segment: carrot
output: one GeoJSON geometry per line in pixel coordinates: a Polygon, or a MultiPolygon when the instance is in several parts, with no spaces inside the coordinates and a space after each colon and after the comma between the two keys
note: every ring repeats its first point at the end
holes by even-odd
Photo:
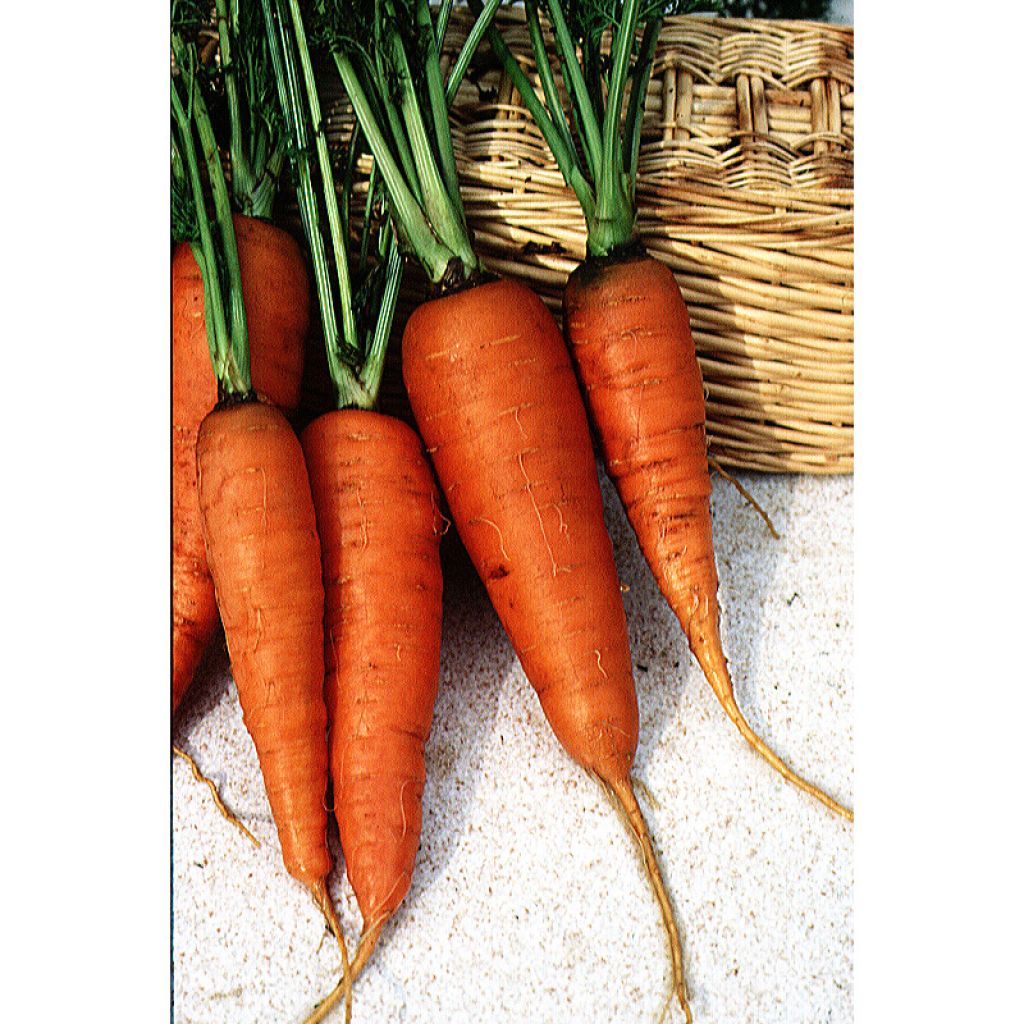
{"type": "Polygon", "coordinates": [[[630,778],[638,740],[638,713],[625,617],[584,410],[567,351],[553,317],[533,291],[516,282],[501,279],[419,306],[403,334],[403,374],[415,417],[427,445],[459,533],[557,738],[569,754],[612,793],[639,844],[669,937],[674,989],[689,1020],[678,928],[630,778]]]}
{"type": "MultiPolygon", "coordinates": [[[[208,571],[199,518],[195,452],[199,423],[217,402],[217,382],[211,370],[205,320],[202,276],[191,246],[180,242],[173,252],[171,265],[172,311],[172,712],[176,711],[218,626],[213,584],[208,571]]],[[[288,232],[260,220],[237,214],[233,217],[249,328],[253,384],[256,391],[289,413],[298,406],[303,367],[305,338],[309,324],[309,285],[300,249],[288,232]]]]}
{"type": "MultiPolygon", "coordinates": [[[[249,335],[252,383],[256,390],[289,412],[298,407],[309,318],[308,281],[300,249],[288,233],[270,223],[286,150],[272,93],[267,88],[267,50],[256,27],[257,3],[240,0],[218,0],[216,18],[221,64],[232,70],[221,77],[227,106],[228,148],[232,170],[229,199],[249,335]]],[[[173,545],[172,715],[176,710],[217,627],[212,588],[203,550],[195,491],[195,444],[199,423],[217,401],[216,377],[211,373],[206,319],[218,311],[206,308],[199,241],[201,208],[188,185],[182,155],[172,149],[172,235],[178,243],[172,255],[172,473],[173,545]]],[[[172,27],[183,40],[202,29],[203,10],[189,0],[172,0],[172,27]]],[[[206,74],[194,45],[179,49],[179,73],[190,81],[206,74]]],[[[188,110],[195,92],[191,85],[183,103],[188,110]]]]}
{"type": "Polygon", "coordinates": [[[606,263],[585,263],[571,275],[565,291],[565,335],[570,343],[605,462],[645,556],[661,590],[679,620],[692,651],[723,708],[749,744],[787,780],[852,822],[854,813],[795,773],[751,728],[737,705],[719,631],[718,579],[713,548],[703,386],[685,303],[670,269],[655,259],[639,255],[606,263]]]}
{"type": "MultiPolygon", "coordinates": [[[[439,678],[442,592],[438,499],[420,438],[404,423],[375,411],[402,270],[397,240],[389,224],[374,232],[375,184],[370,184],[358,259],[348,256],[352,176],[346,175],[341,204],[332,179],[332,163],[323,134],[317,131],[323,118],[299,4],[272,0],[265,5],[279,94],[289,134],[299,205],[314,268],[328,370],[335,387],[338,408],[316,418],[303,432],[302,440],[322,547],[322,571],[326,602],[325,649],[330,768],[336,817],[347,873],[363,918],[362,939],[354,962],[333,994],[315,1008],[309,1020],[322,1020],[342,994],[350,1011],[352,983],[367,962],[385,926],[409,891],[419,842],[425,777],[424,746],[430,731],[439,678]],[[368,263],[370,241],[375,234],[382,259],[374,268],[368,263]],[[313,153],[319,171],[320,193],[314,188],[313,153]],[[321,232],[321,215],[326,214],[327,232],[321,232]],[[327,260],[327,240],[334,259],[327,260]]],[[[350,141],[347,162],[352,167],[360,151],[357,131],[350,141]]]]}
{"type": "Polygon", "coordinates": [[[519,283],[491,279],[474,251],[461,200],[447,108],[498,3],[490,2],[471,30],[445,84],[437,55],[450,5],[440,7],[437,24],[426,0],[364,0],[342,9],[317,4],[315,29],[333,59],[385,186],[390,211],[404,246],[420,263],[437,297],[416,308],[402,335],[403,374],[413,411],[460,534],[558,739],[572,757],[601,781],[623,813],[637,841],[665,923],[671,953],[674,990],[689,1017],[678,928],[630,777],[638,737],[638,715],[625,618],[586,420],[566,346],[550,313],[536,295],[519,283]]]}
{"type": "MultiPolygon", "coordinates": [[[[332,864],[326,834],[327,753],[323,639],[324,596],[314,508],[301,445],[282,411],[258,397],[252,385],[246,309],[237,241],[220,154],[196,68],[195,42],[187,43],[172,20],[172,48],[183,82],[172,81],[173,141],[194,199],[199,241],[193,248],[203,277],[207,335],[220,400],[199,426],[196,451],[200,517],[210,571],[244,719],[256,748],[287,871],[309,890],[338,940],[345,978],[349,967],[347,950],[325,883],[332,864]],[[207,213],[196,148],[197,138],[205,159],[217,242],[207,213]]],[[[228,9],[225,0],[218,0],[220,63],[232,67],[230,47],[243,9],[251,18],[255,7],[228,9]]]]}
{"type": "Polygon", "coordinates": [[[636,185],[645,96],[664,10],[680,6],[625,0],[611,4],[585,0],[543,0],[579,131],[575,139],[556,89],[535,1],[526,3],[527,24],[546,106],[498,33],[491,28],[489,41],[547,140],[567,183],[574,189],[587,223],[587,261],[571,275],[565,290],[563,326],[603,457],[653,574],[683,627],[690,647],[724,709],[751,746],[788,780],[852,822],[853,812],[796,774],[754,733],[737,706],[719,634],[718,580],[711,537],[710,495],[703,387],[685,305],[669,268],[645,255],[635,236],[636,185]],[[601,40],[611,30],[610,55],[602,57],[601,40]]]}
{"type": "Polygon", "coordinates": [[[405,423],[379,413],[351,409],[332,412],[316,419],[302,435],[322,545],[326,604],[326,682],[334,805],[347,872],[363,918],[363,938],[352,966],[353,980],[362,971],[386,923],[409,891],[421,830],[421,803],[425,779],[424,746],[429,735],[439,676],[442,579],[439,554],[439,516],[434,481],[419,438],[405,423]]]}

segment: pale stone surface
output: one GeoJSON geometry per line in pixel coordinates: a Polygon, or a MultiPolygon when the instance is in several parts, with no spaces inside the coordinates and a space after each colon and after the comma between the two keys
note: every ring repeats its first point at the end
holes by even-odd
{"type": "MultiPolygon", "coordinates": [[[[412,889],[356,989],[354,1021],[424,1024],[493,1021],[655,1023],[668,993],[669,965],[660,920],[631,841],[599,789],[558,747],[479,583],[454,545],[448,544],[441,690],[428,749],[423,840],[412,889]]],[[[737,736],[690,656],[681,631],[658,591],[610,486],[604,481],[607,515],[625,593],[641,716],[636,772],[659,803],[645,806],[685,936],[685,962],[697,1024],[850,1024],[853,1020],[852,827],[779,779],[737,736]]],[[[258,851],[221,818],[181,761],[173,767],[174,1019],[181,1024],[297,1022],[337,979],[337,955],[308,896],[285,873],[256,762],[222,652],[214,652],[174,734],[221,786],[224,798],[263,843],[258,851]]],[[[845,803],[853,803],[853,479],[739,474],[783,533],[777,542],[729,484],[715,479],[713,504],[726,644],[740,705],[754,726],[792,765],[845,803]]],[[[331,888],[348,935],[356,936],[361,919],[342,871],[336,868],[331,888]]]]}

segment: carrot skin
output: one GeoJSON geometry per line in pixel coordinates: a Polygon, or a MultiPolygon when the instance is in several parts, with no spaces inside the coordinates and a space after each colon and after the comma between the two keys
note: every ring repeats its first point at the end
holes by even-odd
{"type": "Polygon", "coordinates": [[[719,581],[713,550],[703,384],[685,303],[670,268],[656,259],[644,256],[580,266],[570,277],[564,293],[564,329],[602,454],[642,550],[662,592],[680,622],[691,649],[722,706],[749,744],[788,780],[851,821],[852,812],[794,773],[752,730],[737,706],[720,636],[719,581]]]}
{"type": "Polygon", "coordinates": [[[403,372],[415,418],[435,467],[459,533],[560,743],[579,764],[606,780],[629,779],[638,737],[638,715],[625,618],[585,414],[564,342],[549,311],[532,291],[517,282],[499,279],[420,305],[410,318],[403,339],[403,372]]]}
{"type": "Polygon", "coordinates": [[[243,716],[257,752],[286,867],[290,874],[316,893],[332,866],[326,840],[327,716],[323,696],[323,630],[324,596],[314,508],[301,445],[281,411],[271,405],[256,401],[215,409],[202,421],[197,446],[199,496],[206,549],[243,716]]]}
{"type": "Polygon", "coordinates": [[[435,485],[418,436],[403,422],[375,412],[348,409],[329,413],[313,421],[302,434],[322,550],[326,610],[325,629],[326,696],[330,729],[329,747],[335,810],[348,875],[368,932],[392,915],[410,886],[421,830],[421,801],[425,780],[424,747],[430,731],[439,678],[442,583],[439,549],[441,523],[435,485]]]}
{"type": "MultiPolygon", "coordinates": [[[[558,740],[573,759],[600,779],[623,813],[643,855],[645,869],[662,914],[671,954],[674,993],[690,1021],[680,937],[646,824],[634,797],[631,774],[638,738],[638,712],[625,617],[587,421],[566,346],[551,313],[531,290],[516,282],[501,280],[476,286],[419,306],[409,320],[403,338],[403,374],[415,417],[428,448],[459,533],[558,740]]],[[[361,950],[354,961],[354,973],[364,960],[361,950]]]]}
{"type": "MultiPolygon", "coordinates": [[[[214,634],[218,621],[213,586],[207,565],[198,504],[195,451],[200,422],[217,402],[217,386],[211,367],[205,322],[202,278],[190,246],[180,243],[172,253],[172,713],[176,711],[214,634]]],[[[309,324],[309,287],[301,250],[289,233],[259,220],[236,215],[234,219],[250,340],[251,370],[254,389],[290,413],[298,406],[303,368],[305,339],[309,324]]]]}
{"type": "Polygon", "coordinates": [[[649,258],[612,263],[595,272],[585,264],[570,277],[564,295],[565,331],[605,464],[660,587],[692,644],[718,620],[718,579],[712,543],[710,505],[711,485],[706,455],[705,406],[702,380],[684,301],[670,270],[661,262],[649,258]]]}

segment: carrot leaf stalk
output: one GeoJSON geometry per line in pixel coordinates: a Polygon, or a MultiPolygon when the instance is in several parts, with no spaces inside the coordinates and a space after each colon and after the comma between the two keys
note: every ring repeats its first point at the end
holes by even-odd
{"type": "Polygon", "coordinates": [[[439,52],[451,5],[443,3],[435,19],[427,0],[315,0],[311,5],[311,33],[316,43],[330,53],[386,189],[400,247],[422,264],[432,285],[442,291],[457,288],[480,277],[484,269],[473,248],[460,193],[448,115],[450,104],[471,58],[499,4],[489,0],[454,62],[447,86],[442,79],[439,52]]]}
{"type": "MultiPolygon", "coordinates": [[[[348,253],[349,213],[352,179],[347,173],[343,205],[339,205],[303,17],[298,0],[262,0],[280,104],[283,110],[302,223],[311,254],[329,372],[336,389],[338,408],[372,409],[376,405],[401,277],[401,257],[393,230],[388,226],[379,236],[379,263],[371,268],[364,259],[369,243],[370,209],[364,218],[363,257],[358,268],[364,277],[361,283],[353,280],[348,253]],[[357,323],[357,305],[375,312],[367,324],[357,323]],[[326,218],[329,247],[325,244],[321,216],[326,218]]],[[[354,161],[359,141],[354,137],[349,146],[354,161]]],[[[371,187],[367,201],[372,202],[375,190],[371,187]]]]}
{"type": "Polygon", "coordinates": [[[172,20],[172,52],[178,74],[171,79],[172,131],[175,145],[185,167],[199,234],[199,244],[193,248],[203,276],[211,357],[219,385],[227,395],[247,395],[252,389],[249,362],[249,349],[240,270],[229,193],[211,118],[198,81],[202,72],[195,42],[185,38],[180,26],[172,20]],[[199,153],[205,165],[214,207],[213,221],[219,236],[219,246],[215,241],[207,211],[200,168],[199,153]]]}
{"type": "MultiPolygon", "coordinates": [[[[635,190],[644,101],[664,16],[718,7],[710,0],[525,0],[526,18],[544,101],[496,29],[491,26],[487,38],[547,142],[566,181],[576,194],[587,223],[588,255],[601,258],[631,244],[636,216],[635,190]],[[567,113],[556,89],[540,19],[541,9],[549,24],[571,108],[567,113]],[[602,51],[602,38],[610,32],[610,51],[606,58],[602,51]]],[[[480,10],[480,0],[469,0],[472,9],[480,10]]]]}
{"type": "Polygon", "coordinates": [[[259,8],[253,0],[216,0],[216,9],[221,75],[229,111],[230,137],[228,152],[232,171],[231,188],[236,207],[243,215],[269,219],[285,157],[285,148],[269,59],[267,35],[261,30],[259,8]]]}

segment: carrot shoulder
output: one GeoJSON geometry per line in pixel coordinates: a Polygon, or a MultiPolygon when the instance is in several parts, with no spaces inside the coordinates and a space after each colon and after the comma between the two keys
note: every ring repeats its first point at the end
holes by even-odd
{"type": "Polygon", "coordinates": [[[685,303],[669,267],[649,256],[585,263],[571,276],[564,293],[565,330],[606,465],[658,585],[682,625],[690,647],[726,713],[754,749],[792,783],[851,821],[853,813],[791,770],[752,730],[737,705],[720,638],[717,572],[712,537],[703,385],[685,303]]]}

